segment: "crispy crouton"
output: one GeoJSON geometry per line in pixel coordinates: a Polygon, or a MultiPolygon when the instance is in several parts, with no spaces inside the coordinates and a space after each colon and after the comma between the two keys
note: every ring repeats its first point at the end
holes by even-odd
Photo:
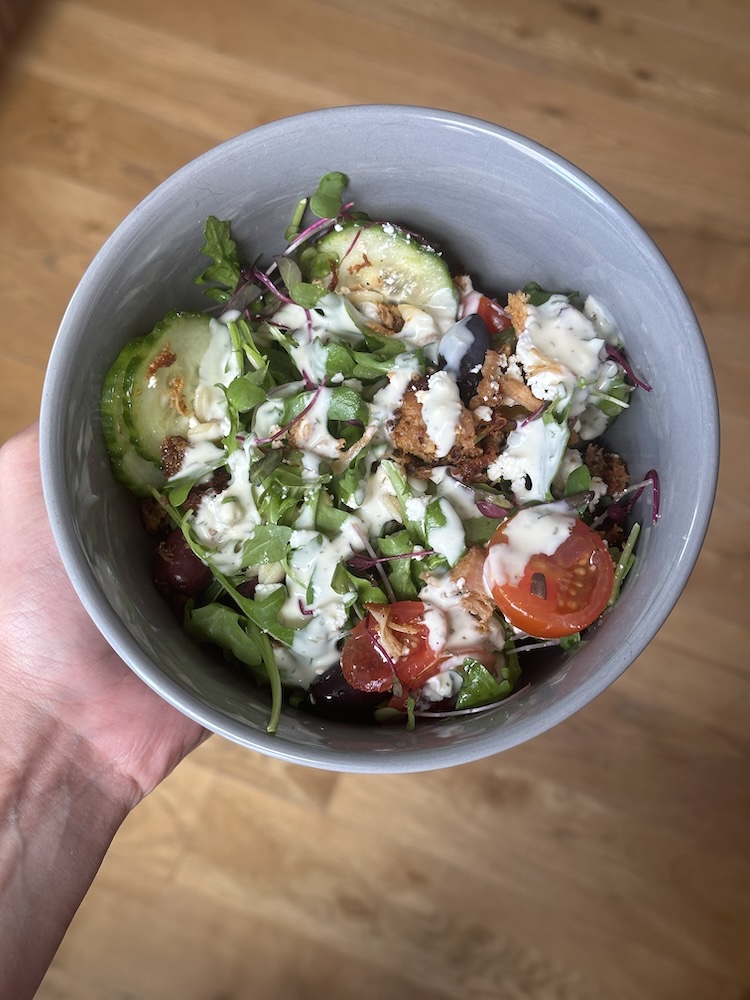
{"type": "Polygon", "coordinates": [[[486,353],[482,371],[482,376],[478,385],[476,394],[469,404],[471,409],[475,410],[481,406],[497,407],[518,405],[533,413],[542,403],[525,383],[519,379],[504,373],[504,358],[501,353],[491,350],[486,353]]]}
{"type": "Polygon", "coordinates": [[[537,398],[526,384],[521,380],[506,374],[502,374],[499,379],[502,396],[500,401],[505,405],[518,405],[530,412],[534,412],[542,405],[543,401],[537,398]]]}
{"type": "Polygon", "coordinates": [[[528,299],[528,295],[521,291],[509,294],[506,310],[510,317],[515,330],[518,334],[524,329],[528,313],[527,307],[528,299]]]}
{"type": "Polygon", "coordinates": [[[393,442],[397,449],[405,455],[411,456],[432,467],[439,464],[449,464],[450,458],[456,458],[466,453],[471,453],[474,447],[474,423],[470,413],[463,407],[456,429],[455,443],[448,456],[438,457],[435,445],[429,436],[422,415],[422,406],[416,394],[428,388],[428,380],[423,376],[412,382],[404,394],[391,434],[393,442]]]}
{"type": "Polygon", "coordinates": [[[584,454],[584,461],[592,475],[601,478],[607,487],[608,495],[612,496],[627,488],[629,481],[629,475],[625,464],[618,454],[607,451],[600,445],[590,443],[587,447],[584,454]]]}
{"type": "Polygon", "coordinates": [[[165,438],[161,446],[162,469],[166,478],[170,478],[178,474],[182,467],[185,453],[189,443],[185,437],[180,435],[173,435],[165,438]]]}
{"type": "Polygon", "coordinates": [[[435,466],[448,466],[455,469],[457,475],[465,482],[476,482],[486,480],[486,468],[497,456],[505,440],[508,422],[502,414],[493,411],[489,420],[479,421],[477,427],[471,411],[463,406],[457,426],[455,443],[447,456],[438,457],[437,450],[428,435],[417,393],[427,387],[427,379],[423,377],[413,381],[405,393],[391,432],[391,436],[396,449],[396,457],[403,465],[408,475],[418,478],[429,478],[435,466]]]}
{"type": "Polygon", "coordinates": [[[462,602],[464,606],[477,620],[485,628],[494,614],[494,604],[484,586],[483,574],[486,551],[480,546],[472,546],[458,562],[451,572],[451,578],[460,585],[463,593],[462,602]]]}

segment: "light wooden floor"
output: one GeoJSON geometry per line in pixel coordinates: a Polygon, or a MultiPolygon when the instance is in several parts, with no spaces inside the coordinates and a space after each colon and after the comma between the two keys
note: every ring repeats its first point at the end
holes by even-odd
{"type": "Polygon", "coordinates": [[[40,0],[6,59],[0,82],[0,441],[35,417],[49,347],[65,303],[95,250],[131,207],[172,170],[217,142],[267,120],[319,106],[374,102],[414,103],[461,110],[510,126],[554,148],[597,177],[642,221],[672,262],[699,314],[715,365],[722,403],[724,466],[712,527],[694,578],[657,640],[618,683],[579,716],[527,745],[476,765],[421,776],[345,777],[278,764],[214,738],[183,765],[125,824],[41,989],[41,1000],[233,1000],[239,998],[522,1000],[748,1000],[750,993],[750,612],[748,605],[750,386],[748,335],[750,268],[750,7],[747,0],[328,0],[77,0],[40,0]]]}

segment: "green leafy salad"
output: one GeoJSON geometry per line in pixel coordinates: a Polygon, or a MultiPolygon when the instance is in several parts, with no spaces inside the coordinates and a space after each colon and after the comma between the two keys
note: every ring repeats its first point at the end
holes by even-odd
{"type": "Polygon", "coordinates": [[[195,278],[212,305],[202,312],[173,310],[151,332],[127,342],[107,374],[102,393],[102,425],[115,476],[139,498],[143,524],[154,540],[153,581],[189,633],[270,691],[269,730],[275,731],[283,704],[347,722],[438,717],[490,707],[519,689],[523,663],[533,649],[574,646],[615,600],[632,562],[639,524],[628,525],[634,499],[650,483],[656,496],[656,473],[630,485],[625,464],[599,441],[641,382],[626,362],[617,325],[600,302],[574,293],[545,291],[532,282],[499,298],[474,288],[470,275],[452,273],[442,253],[423,237],[391,221],[372,220],[343,199],[348,178],[333,172],[294,207],[284,252],[261,263],[241,260],[228,220],[207,219],[203,252],[211,263],[195,278]]]}

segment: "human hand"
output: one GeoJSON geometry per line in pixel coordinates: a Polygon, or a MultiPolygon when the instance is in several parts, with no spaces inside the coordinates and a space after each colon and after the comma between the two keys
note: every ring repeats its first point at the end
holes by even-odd
{"type": "Polygon", "coordinates": [[[38,452],[38,428],[34,425],[11,440],[0,451],[0,523],[2,527],[2,573],[0,577],[0,697],[4,706],[4,735],[13,734],[15,746],[32,746],[35,739],[44,738],[53,752],[55,732],[82,740],[102,769],[100,773],[119,787],[107,790],[125,798],[128,809],[154,788],[184,756],[208,735],[200,726],[177,711],[144,684],[111,649],[87,615],[65,573],[48,523],[41,487],[38,452]]]}

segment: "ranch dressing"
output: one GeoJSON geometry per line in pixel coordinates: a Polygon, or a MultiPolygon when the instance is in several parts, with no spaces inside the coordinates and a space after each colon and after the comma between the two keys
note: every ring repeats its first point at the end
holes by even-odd
{"type": "Polygon", "coordinates": [[[529,561],[534,554],[553,555],[570,535],[577,520],[563,500],[553,503],[523,509],[509,519],[503,530],[508,543],[494,545],[489,548],[484,569],[484,580],[487,591],[491,596],[493,583],[502,586],[508,584],[517,585],[524,576],[529,561]]]}

